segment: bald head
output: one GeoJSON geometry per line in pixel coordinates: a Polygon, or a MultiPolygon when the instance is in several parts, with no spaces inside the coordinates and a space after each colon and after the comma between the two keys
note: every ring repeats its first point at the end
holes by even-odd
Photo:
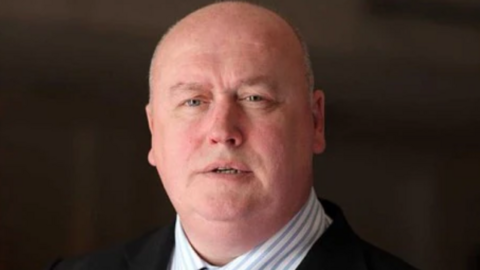
{"type": "Polygon", "coordinates": [[[150,99],[152,96],[152,89],[157,81],[161,78],[162,74],[158,72],[160,66],[165,58],[171,56],[173,50],[181,46],[187,49],[203,42],[214,42],[218,40],[217,46],[228,46],[228,43],[222,42],[226,36],[235,36],[235,42],[256,40],[257,44],[263,44],[268,46],[272,45],[280,47],[284,50],[296,53],[302,64],[301,68],[303,73],[307,89],[312,91],[314,86],[313,74],[306,44],[303,41],[299,33],[292,25],[279,15],[270,10],[260,6],[244,2],[236,1],[226,1],[224,2],[212,4],[202,8],[188,15],[170,28],[162,38],[157,46],[151,62],[149,82],[150,84],[150,99]]]}

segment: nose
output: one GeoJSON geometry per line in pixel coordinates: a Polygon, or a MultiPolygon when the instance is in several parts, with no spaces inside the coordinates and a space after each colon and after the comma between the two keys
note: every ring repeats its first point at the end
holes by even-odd
{"type": "Polygon", "coordinates": [[[210,129],[208,135],[208,139],[210,144],[223,144],[229,147],[236,147],[240,146],[243,142],[243,136],[240,125],[240,109],[237,104],[229,102],[222,102],[224,103],[215,104],[211,112],[211,122],[210,129]]]}

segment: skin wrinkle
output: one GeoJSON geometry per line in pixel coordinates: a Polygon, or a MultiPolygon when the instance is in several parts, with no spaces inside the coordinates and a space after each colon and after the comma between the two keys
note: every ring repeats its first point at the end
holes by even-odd
{"type": "Polygon", "coordinates": [[[184,231],[195,250],[206,260],[213,264],[224,265],[270,237],[289,221],[307,201],[312,185],[312,154],[322,152],[325,145],[323,135],[323,92],[314,90],[309,100],[308,83],[305,76],[304,52],[295,33],[288,23],[272,12],[254,5],[242,3],[223,2],[209,6],[191,14],[182,20],[163,38],[155,52],[151,68],[151,99],[146,108],[149,126],[152,136],[152,147],[148,156],[149,162],[156,167],[166,191],[181,220],[184,231]],[[201,172],[205,167],[217,161],[223,167],[226,161],[244,165],[250,173],[225,177],[220,175],[201,172]],[[200,100],[199,106],[191,107],[172,97],[169,89],[183,83],[201,86],[181,93],[183,98],[200,100]],[[244,94],[262,96],[261,100],[255,102],[241,98],[244,94]],[[255,79],[266,77],[270,87],[257,87],[260,83],[255,79]]]}

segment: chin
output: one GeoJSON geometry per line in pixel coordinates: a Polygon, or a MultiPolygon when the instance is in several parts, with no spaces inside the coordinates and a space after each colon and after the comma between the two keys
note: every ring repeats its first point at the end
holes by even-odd
{"type": "Polygon", "coordinates": [[[247,198],[244,196],[233,196],[230,194],[217,194],[214,196],[208,196],[192,202],[192,207],[195,212],[205,220],[221,222],[225,222],[243,220],[247,219],[249,215],[251,215],[255,209],[255,198],[247,198]]]}

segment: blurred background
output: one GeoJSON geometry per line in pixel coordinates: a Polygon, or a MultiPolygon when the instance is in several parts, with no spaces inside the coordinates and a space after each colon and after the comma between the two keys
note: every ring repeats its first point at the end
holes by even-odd
{"type": "MultiPolygon", "coordinates": [[[[363,237],[421,269],[429,270],[480,269],[480,0],[336,0],[264,1],[258,2],[273,8],[287,17],[301,30],[310,47],[318,87],[325,90],[327,97],[327,151],[315,159],[316,190],[323,197],[338,203],[344,210],[352,226],[363,237]]],[[[148,165],[149,134],[143,108],[147,101],[149,61],[156,43],[169,26],[189,12],[210,2],[201,0],[172,1],[160,0],[121,1],[105,0],[0,0],[0,270],[41,269],[58,256],[72,256],[125,241],[173,220],[174,213],[154,169],[148,165]]]]}

